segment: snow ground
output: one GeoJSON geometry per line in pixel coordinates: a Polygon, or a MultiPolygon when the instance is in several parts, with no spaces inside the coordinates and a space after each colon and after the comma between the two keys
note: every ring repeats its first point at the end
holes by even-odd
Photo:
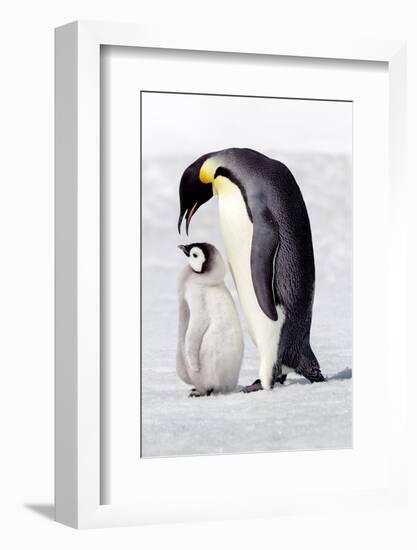
{"type": "MultiPolygon", "coordinates": [[[[147,457],[332,448],[346,448],[352,445],[352,380],[351,191],[351,169],[349,156],[312,153],[293,154],[266,152],[287,164],[294,174],[302,190],[310,214],[315,252],[317,277],[312,332],[312,346],[328,379],[326,383],[312,385],[296,375],[289,375],[284,386],[277,386],[272,391],[247,394],[237,393],[188,399],[189,388],[175,374],[175,361],[177,334],[177,277],[186,260],[176,246],[181,243],[199,241],[213,242],[223,253],[218,221],[216,198],[203,206],[195,216],[190,227],[190,237],[178,236],[176,229],[178,214],[178,184],[182,171],[195,158],[147,158],[143,165],[142,233],[143,245],[142,306],[143,310],[142,357],[142,456],[147,457]],[[172,174],[172,180],[167,182],[167,174],[172,174]]],[[[245,329],[245,355],[239,383],[245,385],[257,378],[257,353],[245,329]]],[[[226,280],[236,302],[236,295],[230,276],[226,280]]]]}

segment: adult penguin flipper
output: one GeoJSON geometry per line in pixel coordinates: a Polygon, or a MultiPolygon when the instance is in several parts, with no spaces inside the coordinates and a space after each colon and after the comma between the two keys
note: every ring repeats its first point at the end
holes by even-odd
{"type": "Polygon", "coordinates": [[[278,227],[269,211],[265,214],[264,212],[262,223],[254,223],[251,252],[251,272],[253,285],[258,302],[265,315],[273,321],[277,321],[278,317],[276,305],[276,299],[274,291],[274,277],[276,257],[280,244],[280,240],[278,227]]]}

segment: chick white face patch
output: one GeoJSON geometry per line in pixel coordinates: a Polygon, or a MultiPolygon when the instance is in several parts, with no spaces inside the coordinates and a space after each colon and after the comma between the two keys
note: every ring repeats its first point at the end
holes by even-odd
{"type": "Polygon", "coordinates": [[[206,259],[204,254],[202,250],[201,249],[197,247],[193,247],[190,252],[189,257],[189,263],[191,267],[195,272],[200,273],[201,273],[203,265],[206,259]]]}

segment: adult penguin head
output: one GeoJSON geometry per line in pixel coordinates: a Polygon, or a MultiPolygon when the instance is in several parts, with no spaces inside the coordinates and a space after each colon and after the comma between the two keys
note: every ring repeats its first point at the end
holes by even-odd
{"type": "Polygon", "coordinates": [[[210,199],[213,195],[213,191],[212,180],[208,182],[208,179],[203,177],[200,171],[202,166],[211,155],[211,153],[203,156],[198,159],[185,170],[182,176],[179,188],[180,210],[180,214],[178,222],[178,231],[181,232],[181,227],[184,216],[186,221],[186,233],[188,236],[188,231],[191,220],[198,208],[210,199]]]}

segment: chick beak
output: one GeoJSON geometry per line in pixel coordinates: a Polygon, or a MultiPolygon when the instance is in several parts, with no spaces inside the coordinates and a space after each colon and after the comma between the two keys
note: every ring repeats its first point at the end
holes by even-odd
{"type": "Polygon", "coordinates": [[[178,245],[178,248],[181,249],[186,256],[189,257],[190,254],[186,246],[184,245],[178,245]]]}

